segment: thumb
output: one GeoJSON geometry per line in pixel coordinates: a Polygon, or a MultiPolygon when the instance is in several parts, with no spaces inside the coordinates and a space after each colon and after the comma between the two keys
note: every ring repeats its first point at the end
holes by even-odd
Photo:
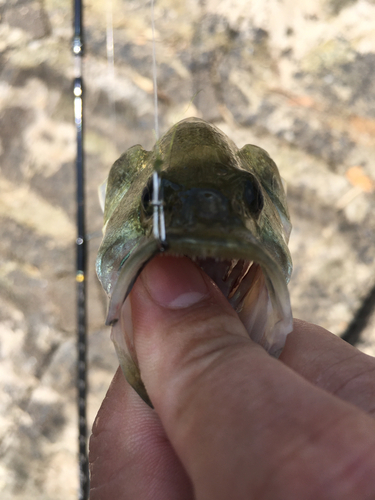
{"type": "MultiPolygon", "coordinates": [[[[150,262],[142,273],[131,294],[131,313],[132,325],[130,329],[127,317],[122,319],[126,331],[132,330],[134,346],[143,381],[155,408],[159,411],[161,406],[175,407],[176,401],[181,400],[181,394],[195,385],[194,382],[206,368],[230,346],[249,344],[262,351],[258,346],[250,340],[245,328],[232,308],[221,292],[206,274],[189,259],[166,256],[160,256],[150,262]]],[[[129,310],[127,306],[122,313],[128,314],[129,310]]]]}

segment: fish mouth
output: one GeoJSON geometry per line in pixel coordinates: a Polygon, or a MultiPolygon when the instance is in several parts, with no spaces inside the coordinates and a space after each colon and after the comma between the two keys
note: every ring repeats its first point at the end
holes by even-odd
{"type": "Polygon", "coordinates": [[[113,325],[118,321],[122,305],[129,294],[137,278],[145,266],[152,258],[161,253],[178,257],[185,256],[191,258],[214,282],[237,313],[252,340],[263,346],[271,355],[278,357],[284,346],[286,337],[292,330],[292,315],[286,279],[279,266],[257,242],[247,234],[247,241],[244,245],[244,239],[236,238],[229,241],[227,234],[225,240],[220,238],[212,239],[212,235],[205,238],[196,238],[172,234],[167,239],[166,248],[162,248],[157,240],[146,238],[130,255],[121,269],[111,296],[106,324],[113,325]]]}

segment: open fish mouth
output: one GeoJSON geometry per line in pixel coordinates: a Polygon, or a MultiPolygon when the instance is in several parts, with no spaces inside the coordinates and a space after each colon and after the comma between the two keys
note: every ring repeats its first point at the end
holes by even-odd
{"type": "Polygon", "coordinates": [[[226,260],[222,261],[210,258],[204,259],[199,258],[195,261],[201,268],[215,283],[239,316],[246,327],[251,338],[255,341],[259,343],[262,337],[261,333],[265,330],[267,314],[269,309],[268,304],[270,300],[269,293],[265,284],[265,280],[261,266],[253,261],[248,261],[241,259],[226,260]]]}
{"type": "MultiPolygon", "coordinates": [[[[169,243],[168,248],[162,253],[166,255],[190,257],[212,280],[220,290],[237,313],[252,340],[260,344],[273,356],[279,356],[285,343],[285,338],[292,330],[292,315],[289,296],[285,279],[278,265],[256,243],[238,246],[233,241],[231,246],[227,240],[225,244],[221,241],[214,241],[210,240],[197,242],[187,239],[178,239],[171,237],[169,243]]],[[[107,320],[107,324],[114,325],[119,318],[122,305],[130,292],[137,278],[147,263],[161,251],[157,241],[149,238],[128,258],[121,269],[111,297],[107,320]]]]}

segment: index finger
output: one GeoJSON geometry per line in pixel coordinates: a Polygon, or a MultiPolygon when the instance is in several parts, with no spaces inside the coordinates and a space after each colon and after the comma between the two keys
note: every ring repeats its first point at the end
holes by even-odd
{"type": "Polygon", "coordinates": [[[288,366],[316,385],[357,406],[370,414],[375,415],[375,358],[362,353],[357,349],[323,328],[300,320],[294,320],[294,330],[287,338],[286,344],[280,358],[288,366]]]}

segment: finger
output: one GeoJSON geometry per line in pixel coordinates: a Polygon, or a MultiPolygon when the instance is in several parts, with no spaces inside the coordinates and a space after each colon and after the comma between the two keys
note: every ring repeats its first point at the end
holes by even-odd
{"type": "Polygon", "coordinates": [[[291,368],[299,373],[308,380],[358,407],[375,416],[375,358],[368,356],[346,342],[321,327],[299,320],[294,320],[294,331],[289,335],[280,359],[291,368]]]}
{"type": "Polygon", "coordinates": [[[272,358],[249,339],[240,321],[221,293],[203,272],[187,259],[160,257],[150,262],[135,285],[131,298],[134,340],[143,380],[169,438],[194,485],[196,497],[207,499],[257,499],[282,498],[295,499],[346,500],[375,498],[375,422],[362,411],[314,386],[280,362],[272,358]]]}
{"type": "Polygon", "coordinates": [[[110,499],[123,500],[166,500],[192,500],[193,496],[190,482],[168,440],[155,412],[144,403],[127,383],[121,371],[118,369],[93,425],[93,433],[90,439],[89,459],[91,476],[90,491],[90,500],[106,500],[110,499]]]}

